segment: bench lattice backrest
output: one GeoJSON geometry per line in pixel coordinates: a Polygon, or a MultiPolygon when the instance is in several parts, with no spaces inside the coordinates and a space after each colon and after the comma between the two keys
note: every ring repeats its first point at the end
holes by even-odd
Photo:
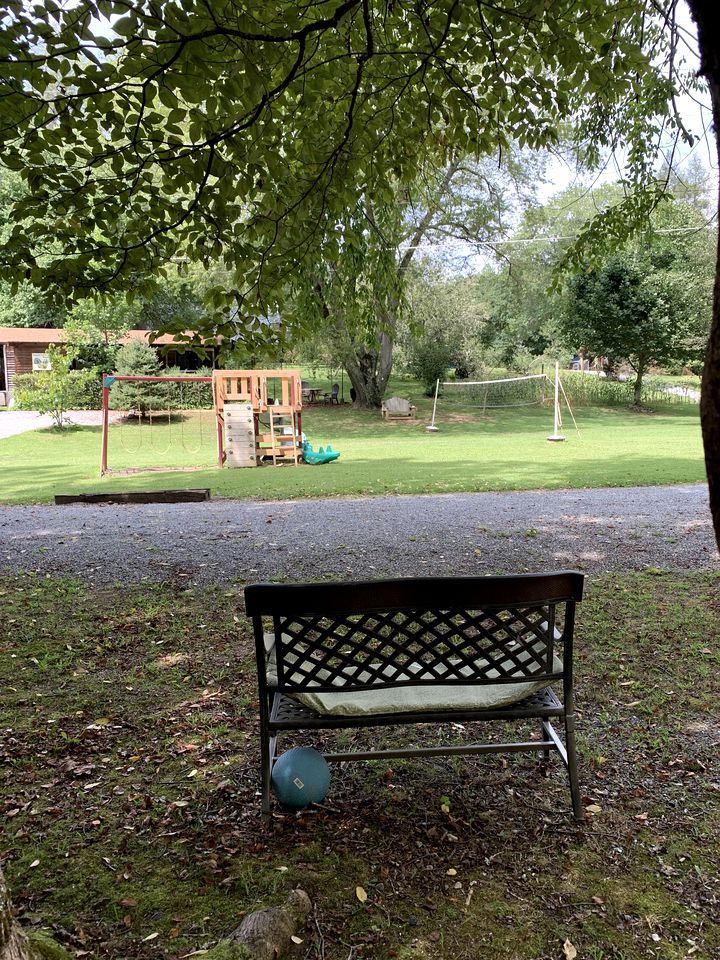
{"type": "Polygon", "coordinates": [[[248,612],[256,618],[256,637],[262,637],[266,625],[276,640],[267,664],[264,647],[258,641],[258,666],[263,687],[266,673],[271,674],[270,686],[289,692],[373,689],[413,685],[515,683],[563,678],[563,662],[571,663],[574,604],[582,588],[582,577],[575,573],[534,576],[404,580],[298,586],[258,585],[246,589],[248,612]],[[263,614],[272,618],[262,625],[263,614]]]}

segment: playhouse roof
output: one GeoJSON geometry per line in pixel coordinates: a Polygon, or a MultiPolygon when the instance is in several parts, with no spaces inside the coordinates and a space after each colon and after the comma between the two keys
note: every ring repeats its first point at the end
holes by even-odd
{"type": "MultiPolygon", "coordinates": [[[[59,328],[29,327],[0,327],[0,344],[58,344],[67,341],[65,329],[59,328]]],[[[147,342],[154,331],[133,329],[129,331],[120,339],[120,343],[126,343],[133,339],[142,339],[147,342]]],[[[184,342],[170,334],[161,334],[153,340],[153,345],[165,345],[184,342]]],[[[192,333],[188,331],[187,335],[191,337],[192,333]]]]}

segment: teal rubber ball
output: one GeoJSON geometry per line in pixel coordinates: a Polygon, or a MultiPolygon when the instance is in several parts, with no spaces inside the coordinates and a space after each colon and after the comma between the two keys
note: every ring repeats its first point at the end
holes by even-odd
{"type": "Polygon", "coordinates": [[[288,807],[299,809],[306,807],[313,803],[320,803],[325,797],[328,791],[330,782],[330,768],[323,756],[311,747],[296,747],[280,755],[273,766],[271,780],[272,788],[279,801],[288,807]]]}

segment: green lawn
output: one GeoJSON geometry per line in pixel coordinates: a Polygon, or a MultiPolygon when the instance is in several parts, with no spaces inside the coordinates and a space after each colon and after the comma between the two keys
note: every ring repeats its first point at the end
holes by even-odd
{"type": "MultiPolygon", "coordinates": [[[[100,428],[37,431],[0,441],[0,501],[7,503],[45,502],[59,492],[206,486],[217,496],[265,499],[395,493],[417,493],[658,484],[704,481],[705,473],[697,406],[680,404],[641,414],[624,408],[583,407],[575,411],[582,435],[578,437],[568,416],[565,425],[566,443],[552,444],[545,439],[552,430],[551,410],[532,407],[498,410],[484,417],[477,407],[438,413],[439,433],[429,435],[424,428],[430,419],[431,401],[414,396],[419,408],[417,421],[382,422],[379,411],[358,411],[350,406],[310,407],[303,412],[302,427],[315,447],[329,443],[343,455],[336,463],[319,466],[265,466],[255,469],[215,468],[215,434],[210,418],[193,413],[179,422],[157,422],[149,433],[130,426],[112,427],[108,463],[116,469],[155,466],[155,471],[99,479],[100,428]],[[184,467],[205,464],[200,471],[164,472],[163,467],[184,467]]],[[[393,385],[398,393],[409,395],[413,385],[401,382],[393,385]]]]}

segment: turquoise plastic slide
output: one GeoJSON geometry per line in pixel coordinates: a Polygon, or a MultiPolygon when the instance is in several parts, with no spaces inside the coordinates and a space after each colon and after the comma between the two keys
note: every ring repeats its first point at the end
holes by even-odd
{"type": "Polygon", "coordinates": [[[309,464],[321,464],[330,462],[338,459],[340,455],[340,451],[334,451],[329,444],[325,448],[319,447],[318,451],[314,451],[312,445],[305,440],[302,445],[302,456],[305,462],[309,464]]]}

